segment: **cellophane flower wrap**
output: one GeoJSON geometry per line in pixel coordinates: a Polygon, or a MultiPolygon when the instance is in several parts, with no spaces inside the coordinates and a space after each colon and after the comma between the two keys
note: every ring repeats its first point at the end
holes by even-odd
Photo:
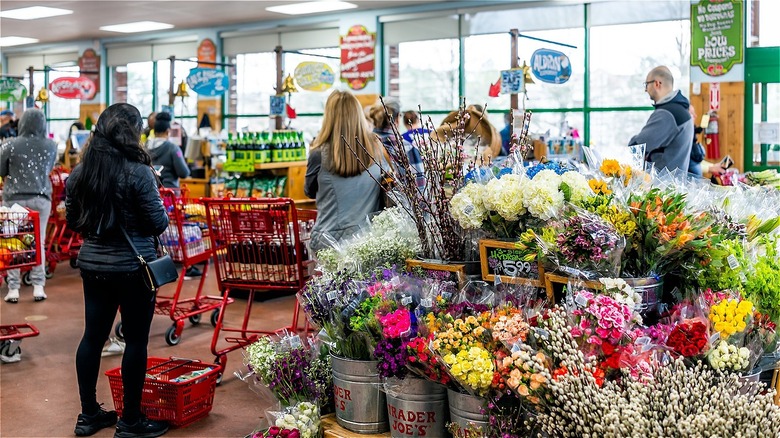
{"type": "Polygon", "coordinates": [[[260,390],[260,395],[270,399],[265,391],[270,391],[274,399],[284,406],[289,406],[302,401],[313,402],[320,406],[327,407],[332,401],[332,391],[330,381],[331,375],[328,355],[322,353],[318,347],[307,349],[297,335],[286,334],[262,337],[245,348],[245,363],[250,373],[255,377],[251,380],[260,390]]]}
{"type": "Polygon", "coordinates": [[[620,347],[630,342],[632,332],[636,324],[642,321],[632,307],[608,295],[595,293],[585,289],[575,290],[571,299],[573,303],[570,314],[573,320],[571,334],[580,344],[587,357],[595,357],[600,361],[607,363],[609,368],[618,368],[619,357],[622,352],[620,347]]]}
{"type": "Polygon", "coordinates": [[[301,402],[292,406],[288,406],[281,411],[275,412],[268,412],[268,416],[275,418],[273,422],[274,426],[283,429],[298,429],[300,438],[317,438],[322,435],[319,409],[317,405],[307,402],[301,402]]]}
{"type": "Polygon", "coordinates": [[[484,326],[490,315],[487,311],[476,312],[472,312],[446,313],[439,316],[435,324],[435,330],[431,345],[431,350],[440,356],[441,360],[446,366],[451,377],[464,391],[479,396],[484,396],[488,394],[494,381],[495,368],[492,355],[493,347],[492,342],[484,326]]]}
{"type": "Polygon", "coordinates": [[[709,322],[700,306],[696,303],[681,303],[675,312],[675,323],[667,338],[666,345],[675,355],[690,359],[699,357],[703,355],[709,350],[710,344],[709,322]]]}
{"type": "Polygon", "coordinates": [[[300,431],[296,428],[288,429],[290,428],[282,428],[275,426],[273,426],[265,430],[254,433],[250,438],[300,438],[301,436],[300,431]]]}

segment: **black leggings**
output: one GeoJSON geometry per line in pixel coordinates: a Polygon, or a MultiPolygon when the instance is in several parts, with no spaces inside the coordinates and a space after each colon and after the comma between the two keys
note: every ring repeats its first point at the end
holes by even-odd
{"type": "Polygon", "coordinates": [[[85,330],[76,355],[76,365],[82,413],[89,414],[95,413],[99,406],[96,399],[96,387],[99,376],[102,349],[111,332],[113,323],[118,309],[120,310],[126,348],[122,360],[122,376],[124,392],[122,418],[129,423],[134,423],[140,416],[140,405],[147,360],[147,347],[151,322],[155,306],[155,295],[145,284],[139,271],[132,273],[102,273],[82,270],[85,305],[85,330]]]}

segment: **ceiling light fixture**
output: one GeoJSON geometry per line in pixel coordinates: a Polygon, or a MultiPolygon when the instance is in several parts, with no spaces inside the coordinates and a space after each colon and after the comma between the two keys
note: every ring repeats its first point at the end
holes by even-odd
{"type": "Polygon", "coordinates": [[[174,25],[165,23],[150,21],[142,21],[138,22],[134,22],[112,25],[102,26],[98,29],[105,31],[124,33],[134,33],[158,30],[169,29],[174,27],[174,25]]]}
{"type": "Polygon", "coordinates": [[[314,1],[274,6],[265,8],[267,11],[272,12],[290,15],[298,15],[327,12],[357,8],[358,6],[354,4],[342,1],[334,0],[329,1],[314,1]]]}
{"type": "Polygon", "coordinates": [[[0,38],[0,47],[7,47],[28,44],[36,43],[40,40],[33,38],[24,37],[16,36],[5,36],[0,38]]]}
{"type": "Polygon", "coordinates": [[[0,11],[0,17],[21,20],[33,20],[57,16],[73,14],[72,10],[39,6],[34,6],[32,7],[28,7],[10,10],[0,11]]]}

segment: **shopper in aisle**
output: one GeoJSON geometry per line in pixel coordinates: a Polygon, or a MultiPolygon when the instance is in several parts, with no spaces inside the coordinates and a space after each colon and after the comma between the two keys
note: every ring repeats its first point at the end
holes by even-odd
{"type": "Polygon", "coordinates": [[[644,83],[644,88],[653,102],[655,109],[641,131],[629,141],[628,145],[646,144],[645,156],[646,160],[654,164],[657,171],[662,169],[688,171],[694,132],[694,122],[688,110],[690,103],[679,90],[674,90],[674,80],[672,74],[666,66],[659,66],[649,72],[644,83]]]}
{"type": "Polygon", "coordinates": [[[0,141],[1,141],[7,138],[16,137],[17,135],[17,123],[13,111],[9,110],[3,110],[0,114],[0,141]]]}
{"type": "MultiPolygon", "coordinates": [[[[161,112],[154,117],[153,137],[148,140],[146,144],[146,149],[152,159],[153,166],[157,169],[162,181],[163,186],[167,188],[179,189],[179,179],[188,177],[190,174],[190,170],[184,158],[181,148],[168,141],[172,118],[170,114],[166,112],[161,112]]],[[[185,273],[185,277],[196,277],[203,274],[196,266],[191,266],[185,273]]]]}
{"type": "Polygon", "coordinates": [[[190,170],[179,147],[168,141],[171,124],[171,114],[162,112],[156,116],[154,126],[154,137],[148,140],[146,144],[146,149],[151,157],[153,166],[159,169],[159,173],[164,187],[168,188],[179,189],[179,179],[188,177],[190,174],[190,170]]]}
{"type": "MultiPolygon", "coordinates": [[[[45,232],[52,205],[52,188],[50,176],[57,157],[57,145],[47,137],[45,116],[42,111],[34,108],[24,112],[19,123],[19,136],[3,144],[0,150],[0,177],[3,177],[3,204],[8,207],[17,204],[38,212],[41,236],[45,236],[45,232]]],[[[33,288],[34,301],[41,301],[47,298],[44,288],[46,280],[45,273],[46,258],[44,251],[45,243],[42,237],[37,241],[41,263],[31,268],[30,277],[33,288]]],[[[21,278],[19,269],[11,269],[7,274],[8,292],[3,300],[13,303],[18,302],[21,278]]]]}
{"type": "Polygon", "coordinates": [[[403,113],[403,121],[406,131],[402,136],[404,140],[412,144],[417,145],[417,142],[427,143],[430,130],[423,127],[418,113],[414,111],[407,111],[403,113]]]}
{"type": "Polygon", "coordinates": [[[382,190],[375,180],[381,179],[381,167],[385,162],[379,142],[369,129],[359,102],[355,96],[347,91],[336,90],[327,98],[323,119],[322,128],[310,148],[305,179],[304,192],[308,197],[316,199],[318,213],[316,222],[311,233],[310,248],[314,253],[328,246],[328,237],[338,240],[348,237],[357,231],[368,215],[381,210],[382,190]]]}
{"type": "Polygon", "coordinates": [[[147,120],[147,125],[143,132],[142,142],[146,142],[150,139],[154,137],[153,132],[156,120],[157,112],[153,112],[148,115],[147,120]]]}
{"type": "Polygon", "coordinates": [[[141,146],[142,117],[136,108],[121,102],[108,107],[101,115],[81,163],[73,171],[66,184],[66,217],[69,228],[82,234],[84,241],[77,258],[83,281],[85,309],[85,330],[76,354],[76,367],[82,411],[77,420],[75,431],[76,436],[87,436],[116,423],[115,438],[158,437],[168,430],[167,424],[146,419],[140,411],[141,396],[146,370],[148,337],[155,306],[155,291],[146,284],[142,267],[127,239],[131,240],[146,261],[154,260],[157,256],[155,237],[164,231],[168,223],[168,217],[159,195],[157,178],[151,166],[151,159],[141,146]],[[110,334],[118,308],[121,316],[126,347],[122,360],[123,406],[122,418],[117,422],[116,412],[104,410],[95,398],[103,345],[110,334]]]}
{"type": "MultiPolygon", "coordinates": [[[[381,100],[371,107],[369,112],[369,116],[374,126],[373,132],[384,146],[387,153],[391,156],[395,156],[397,149],[397,145],[403,145],[405,151],[410,165],[415,172],[414,178],[417,186],[421,188],[425,186],[425,178],[423,162],[418,148],[410,142],[396,136],[397,129],[401,124],[401,105],[398,99],[391,97],[383,98],[384,106],[381,100]]],[[[404,176],[404,171],[399,173],[404,176]]]]}

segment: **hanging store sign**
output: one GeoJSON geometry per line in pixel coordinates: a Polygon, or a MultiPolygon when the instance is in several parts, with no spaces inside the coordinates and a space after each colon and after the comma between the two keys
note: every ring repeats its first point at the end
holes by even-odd
{"type": "Polygon", "coordinates": [[[211,39],[204,39],[199,45],[197,49],[197,55],[198,61],[205,64],[198,64],[198,67],[213,68],[216,61],[216,46],[211,39]]]}
{"type": "Polygon", "coordinates": [[[66,99],[70,99],[91,100],[95,95],[97,91],[97,88],[94,82],[85,76],[81,76],[77,77],[64,77],[56,79],[49,84],[49,90],[56,96],[66,99]]]}
{"type": "Polygon", "coordinates": [[[284,95],[275,95],[270,97],[270,116],[280,116],[285,113],[285,109],[286,99],[284,95]]]}
{"type": "Polygon", "coordinates": [[[302,62],[294,69],[294,78],[298,86],[305,90],[319,92],[324,91],[331,87],[334,81],[335,77],[333,70],[329,65],[321,62],[302,62]]]}
{"type": "Polygon", "coordinates": [[[519,69],[514,69],[501,71],[501,94],[511,94],[524,93],[525,91],[524,70],[517,68],[519,69]]]}
{"type": "MultiPolygon", "coordinates": [[[[701,73],[708,77],[713,78],[725,75],[731,71],[735,66],[744,63],[743,4],[742,0],[701,0],[696,4],[691,4],[691,67],[700,69],[701,73]]],[[[731,80],[743,80],[739,78],[731,80]]]]}
{"type": "Polygon", "coordinates": [[[569,58],[564,53],[549,49],[538,49],[532,54],[530,63],[532,74],[538,79],[543,82],[555,84],[562,84],[568,81],[571,76],[572,72],[571,64],[569,58]]]}
{"type": "Polygon", "coordinates": [[[375,50],[376,34],[368,32],[365,26],[359,25],[355,25],[350,28],[346,35],[340,37],[341,60],[340,64],[340,73],[341,81],[346,82],[351,89],[356,90],[360,90],[366,87],[367,83],[375,79],[375,50]]]}
{"type": "Polygon", "coordinates": [[[0,101],[19,101],[24,100],[27,95],[27,90],[23,84],[18,80],[11,78],[0,78],[0,101]]]}
{"type": "Polygon", "coordinates": [[[86,49],[78,61],[81,75],[89,79],[94,83],[96,92],[100,91],[100,56],[98,56],[94,49],[86,49]]]}
{"type": "Polygon", "coordinates": [[[229,85],[229,79],[227,75],[224,71],[211,68],[198,68],[191,69],[186,81],[188,86],[197,94],[205,96],[219,96],[225,93],[229,85]]]}

